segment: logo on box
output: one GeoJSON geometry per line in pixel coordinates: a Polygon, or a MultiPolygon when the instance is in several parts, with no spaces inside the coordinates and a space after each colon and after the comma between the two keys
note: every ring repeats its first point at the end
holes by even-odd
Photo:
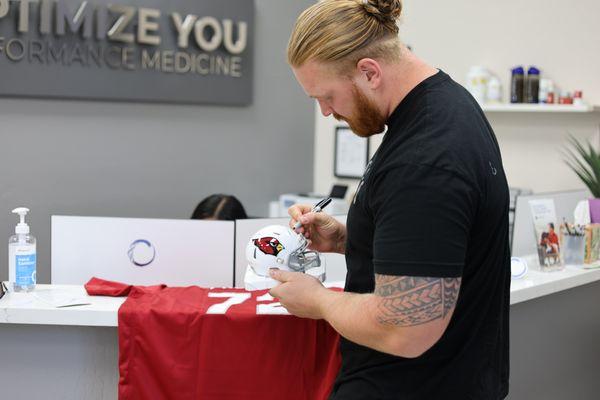
{"type": "Polygon", "coordinates": [[[133,265],[140,267],[144,267],[150,265],[154,260],[156,255],[156,251],[154,247],[148,240],[142,239],[138,239],[131,244],[127,253],[130,260],[133,265]]]}

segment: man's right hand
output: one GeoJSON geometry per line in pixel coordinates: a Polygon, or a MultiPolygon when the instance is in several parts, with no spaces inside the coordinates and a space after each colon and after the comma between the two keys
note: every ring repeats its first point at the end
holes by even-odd
{"type": "Polygon", "coordinates": [[[291,217],[290,226],[293,230],[295,225],[299,220],[302,225],[296,232],[304,235],[309,241],[309,248],[321,252],[332,252],[344,254],[345,250],[346,236],[346,227],[341,223],[331,216],[322,212],[317,213],[311,212],[313,206],[307,205],[294,205],[287,210],[291,217]]]}

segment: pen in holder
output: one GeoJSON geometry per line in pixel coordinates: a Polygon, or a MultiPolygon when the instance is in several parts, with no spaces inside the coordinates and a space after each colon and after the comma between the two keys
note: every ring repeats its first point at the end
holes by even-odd
{"type": "Polygon", "coordinates": [[[581,266],[584,264],[586,256],[586,233],[587,231],[586,226],[569,224],[565,222],[560,228],[561,242],[562,247],[561,256],[565,265],[574,265],[581,266]]]}

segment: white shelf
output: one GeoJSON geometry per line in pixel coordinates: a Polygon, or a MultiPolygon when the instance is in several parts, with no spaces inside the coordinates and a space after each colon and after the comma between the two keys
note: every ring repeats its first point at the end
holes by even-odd
{"type": "Polygon", "coordinates": [[[600,106],[590,105],[581,105],[543,104],[483,104],[482,108],[484,112],[501,112],[510,113],[514,112],[521,113],[541,112],[560,113],[585,113],[600,112],[600,106]]]}

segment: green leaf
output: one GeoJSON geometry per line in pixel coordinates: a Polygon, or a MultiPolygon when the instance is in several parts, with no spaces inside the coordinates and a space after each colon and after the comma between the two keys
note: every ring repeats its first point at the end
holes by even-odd
{"type": "Polygon", "coordinates": [[[579,142],[573,135],[569,134],[568,140],[571,147],[565,147],[562,152],[563,157],[565,162],[590,190],[594,197],[600,197],[600,153],[587,141],[584,143],[579,142]]]}
{"type": "Polygon", "coordinates": [[[565,160],[571,168],[575,171],[579,171],[585,174],[589,179],[594,180],[593,173],[589,171],[587,166],[570,150],[566,148],[565,153],[567,156],[567,160],[565,160]]]}

